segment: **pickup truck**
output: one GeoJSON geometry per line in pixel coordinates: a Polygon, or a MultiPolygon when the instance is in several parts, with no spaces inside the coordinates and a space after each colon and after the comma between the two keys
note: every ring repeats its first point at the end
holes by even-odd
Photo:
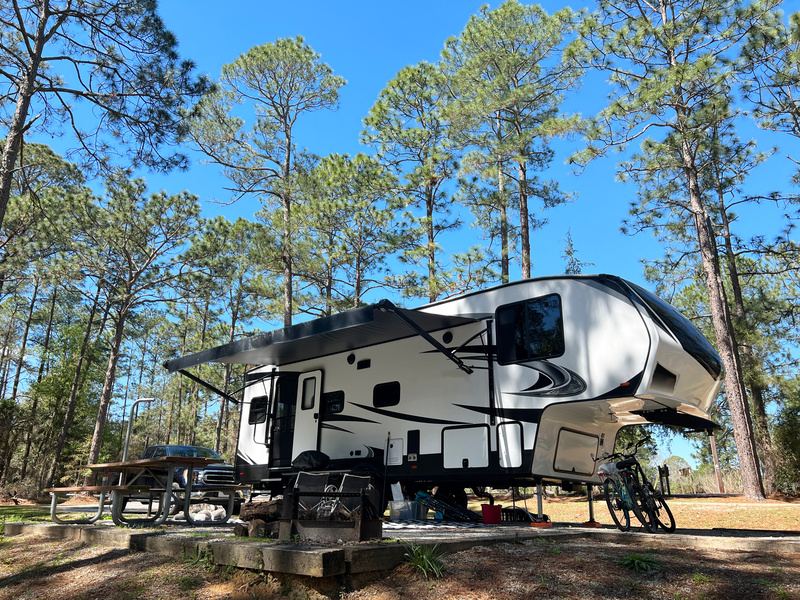
{"type": "MultiPolygon", "coordinates": [[[[233,466],[225,463],[223,458],[212,449],[200,446],[172,445],[153,445],[147,447],[140,456],[141,459],[149,459],[167,456],[176,457],[203,457],[219,459],[219,463],[213,463],[201,468],[193,468],[192,489],[192,498],[198,498],[221,495],[218,492],[204,492],[203,487],[213,487],[225,485],[236,485],[233,466]]],[[[172,488],[181,489],[186,487],[187,470],[177,470],[172,488]]],[[[137,480],[143,485],[155,485],[155,481],[148,481],[147,476],[137,480]]],[[[177,512],[179,508],[173,506],[173,512],[177,512]]],[[[239,500],[235,512],[238,513],[239,500]]]]}

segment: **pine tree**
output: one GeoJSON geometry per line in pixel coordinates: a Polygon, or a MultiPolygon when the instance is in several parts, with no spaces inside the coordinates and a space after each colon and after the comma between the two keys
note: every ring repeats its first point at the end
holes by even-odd
{"type": "Polygon", "coordinates": [[[500,239],[501,281],[508,282],[512,240],[518,237],[522,278],[531,277],[531,230],[545,223],[530,216],[530,199],[537,197],[545,209],[569,200],[569,195],[560,192],[557,182],[540,180],[535,173],[545,171],[554,155],[549,143],[551,137],[574,128],[578,120],[562,115],[559,108],[566,92],[577,89],[582,72],[567,42],[567,37],[575,31],[578,15],[567,7],[550,16],[538,5],[522,5],[515,0],[508,0],[492,11],[486,6],[471,18],[460,35],[447,41],[443,54],[443,67],[449,78],[452,97],[445,112],[458,145],[472,150],[463,161],[462,171],[478,175],[497,190],[487,211],[480,208],[487,195],[481,195],[471,205],[484,218],[499,215],[497,229],[500,239]],[[510,221],[511,198],[516,200],[516,235],[512,235],[510,221]]]}
{"type": "Polygon", "coordinates": [[[338,104],[338,90],[347,82],[324,63],[301,36],[254,47],[229,64],[223,66],[218,88],[200,102],[198,116],[194,119],[190,134],[193,141],[212,163],[218,164],[231,183],[235,200],[246,196],[258,198],[266,212],[280,214],[280,228],[281,268],[283,280],[283,326],[292,325],[294,282],[294,245],[296,236],[292,213],[296,192],[296,178],[304,160],[295,138],[295,127],[299,118],[309,113],[324,109],[335,109],[338,104]],[[239,114],[243,104],[254,113],[253,126],[248,129],[239,114]]]}
{"type": "Polygon", "coordinates": [[[8,128],[0,158],[0,227],[4,220],[15,172],[18,168],[24,136],[39,133],[61,136],[66,129],[73,135],[86,168],[106,168],[114,156],[126,150],[130,165],[167,169],[187,165],[184,155],[166,150],[179,136],[186,101],[207,89],[206,79],[193,79],[194,64],[179,59],[176,38],[165,27],[158,15],[156,0],[77,0],[69,2],[55,2],[51,0],[3,2],[0,8],[2,28],[0,48],[0,79],[3,83],[0,107],[0,122],[8,128]],[[85,101],[92,109],[83,111],[71,103],[75,99],[85,101]]]}
{"type": "MultiPolygon", "coordinates": [[[[739,349],[719,264],[712,213],[703,184],[703,164],[699,155],[710,143],[711,131],[731,121],[737,113],[727,109],[731,106],[731,84],[744,76],[748,66],[737,57],[737,49],[748,34],[771,19],[770,3],[728,0],[710,4],[684,0],[661,0],[656,4],[635,0],[604,0],[599,3],[599,13],[584,21],[583,33],[595,66],[610,73],[613,90],[608,106],[596,118],[588,134],[591,144],[576,160],[582,162],[604,153],[609,147],[623,145],[636,139],[642,140],[642,153],[635,158],[633,170],[643,172],[679,173],[682,208],[672,213],[676,226],[685,228],[695,238],[717,346],[725,368],[726,391],[738,452],[745,494],[753,500],[764,497],[739,349]]],[[[631,167],[623,166],[623,172],[631,174],[631,167]]]]}

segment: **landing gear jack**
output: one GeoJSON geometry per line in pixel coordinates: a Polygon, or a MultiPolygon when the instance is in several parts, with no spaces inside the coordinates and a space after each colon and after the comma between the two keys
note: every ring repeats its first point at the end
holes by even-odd
{"type": "Polygon", "coordinates": [[[601,527],[602,525],[596,521],[594,516],[593,495],[593,487],[591,484],[587,484],[587,491],[589,507],[589,520],[581,524],[586,527],[601,527]]]}
{"type": "Polygon", "coordinates": [[[543,513],[543,487],[540,479],[537,483],[537,514],[534,518],[534,521],[530,523],[532,527],[545,528],[553,527],[553,525],[548,516],[543,513]]]}

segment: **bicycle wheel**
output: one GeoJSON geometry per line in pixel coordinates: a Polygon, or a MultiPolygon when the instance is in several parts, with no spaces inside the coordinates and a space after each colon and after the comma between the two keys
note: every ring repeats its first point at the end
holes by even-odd
{"type": "Polygon", "coordinates": [[[610,479],[606,479],[604,483],[604,494],[610,515],[619,530],[627,532],[630,528],[630,515],[620,491],[619,487],[616,482],[610,479]]]}
{"type": "Polygon", "coordinates": [[[648,532],[655,533],[658,528],[653,509],[649,505],[648,499],[649,495],[641,487],[638,483],[630,481],[625,481],[631,500],[631,507],[636,517],[648,532]]]}
{"type": "Polygon", "coordinates": [[[676,523],[672,513],[663,495],[659,492],[652,493],[652,496],[655,507],[655,517],[658,524],[666,533],[673,533],[676,528],[676,523]]]}

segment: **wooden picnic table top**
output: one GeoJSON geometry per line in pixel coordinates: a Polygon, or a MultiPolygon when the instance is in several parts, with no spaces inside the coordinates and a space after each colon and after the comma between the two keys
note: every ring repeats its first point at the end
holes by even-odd
{"type": "Polygon", "coordinates": [[[86,465],[80,467],[94,471],[125,471],[138,468],[166,468],[170,466],[203,467],[212,464],[217,464],[221,462],[218,458],[199,457],[164,456],[150,459],[139,459],[124,461],[86,465]]]}

